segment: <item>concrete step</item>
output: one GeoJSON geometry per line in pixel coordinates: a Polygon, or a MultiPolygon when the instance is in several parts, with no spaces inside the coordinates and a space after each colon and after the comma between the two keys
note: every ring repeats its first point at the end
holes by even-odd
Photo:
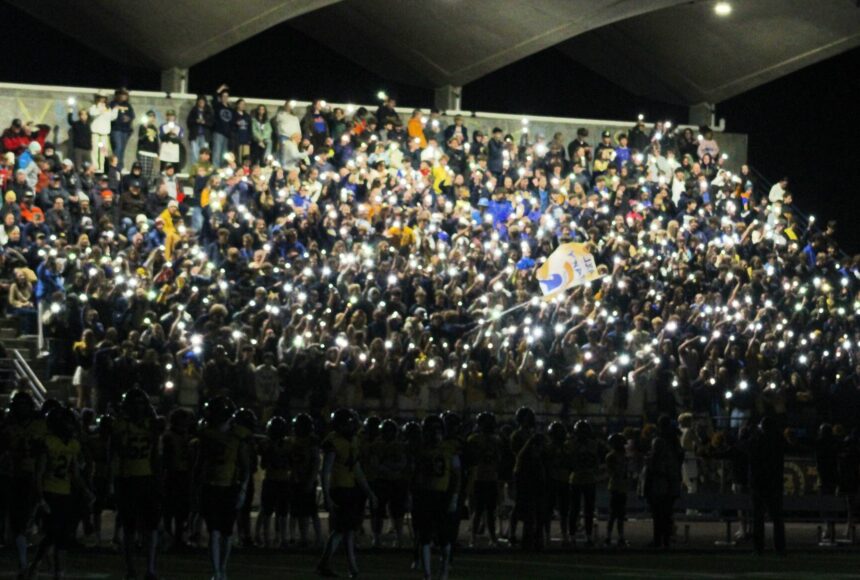
{"type": "Polygon", "coordinates": [[[1,341],[4,347],[8,350],[12,349],[19,350],[24,358],[28,360],[34,358],[37,354],[37,346],[36,341],[25,340],[20,338],[9,339],[5,339],[1,341]]]}
{"type": "Polygon", "coordinates": [[[61,401],[67,401],[76,396],[75,390],[72,384],[72,376],[68,375],[55,375],[43,383],[49,397],[55,398],[61,401]]]}
{"type": "Polygon", "coordinates": [[[18,330],[17,325],[14,327],[0,327],[0,339],[12,339],[18,337],[18,330]]]}
{"type": "Polygon", "coordinates": [[[0,317],[0,329],[14,329],[17,331],[19,324],[17,319],[13,317],[7,316],[3,316],[5,317],[0,317]]]}

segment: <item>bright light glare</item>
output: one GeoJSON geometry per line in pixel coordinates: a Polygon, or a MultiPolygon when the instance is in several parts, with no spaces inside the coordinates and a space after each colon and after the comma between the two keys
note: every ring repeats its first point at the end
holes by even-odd
{"type": "Polygon", "coordinates": [[[723,17],[728,16],[732,11],[732,5],[728,2],[717,2],[714,7],[714,10],[717,15],[723,17]]]}

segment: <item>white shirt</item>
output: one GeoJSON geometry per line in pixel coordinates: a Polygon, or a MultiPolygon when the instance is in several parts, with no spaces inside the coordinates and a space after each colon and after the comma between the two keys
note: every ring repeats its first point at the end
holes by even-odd
{"type": "Polygon", "coordinates": [[[119,109],[115,108],[111,109],[104,105],[95,104],[90,107],[89,112],[91,120],[91,130],[93,134],[104,135],[109,135],[111,128],[111,122],[118,117],[119,109]]]}
{"type": "Polygon", "coordinates": [[[786,190],[777,181],[772,187],[769,193],[768,198],[770,202],[782,201],[786,192],[786,190]]]}
{"type": "Polygon", "coordinates": [[[301,134],[300,122],[297,116],[284,110],[282,110],[276,114],[276,122],[278,134],[282,138],[288,138],[297,133],[301,134]]]}

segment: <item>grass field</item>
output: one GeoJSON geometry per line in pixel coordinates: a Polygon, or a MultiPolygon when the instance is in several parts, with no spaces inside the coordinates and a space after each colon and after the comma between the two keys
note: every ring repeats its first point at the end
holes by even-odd
{"type": "MultiPolygon", "coordinates": [[[[791,553],[786,557],[767,555],[760,557],[744,552],[601,552],[550,552],[537,555],[527,555],[516,552],[463,553],[457,557],[451,576],[452,580],[485,580],[508,579],[571,580],[600,578],[625,579],[657,578],[676,579],[839,579],[860,578],[860,552],[850,551],[828,552],[820,551],[791,553]]],[[[254,552],[236,552],[230,566],[229,580],[299,580],[317,578],[313,571],[316,560],[314,553],[254,552]]],[[[409,553],[402,551],[383,553],[361,552],[359,558],[362,578],[391,580],[420,579],[420,574],[409,570],[409,553]]],[[[117,554],[99,553],[77,553],[70,555],[67,579],[123,579],[120,558],[117,554]]],[[[209,572],[203,551],[188,554],[170,554],[162,556],[160,570],[164,580],[189,579],[209,579],[209,572]]],[[[0,566],[0,578],[14,578],[11,568],[11,555],[7,550],[4,560],[10,567],[0,566]]],[[[335,569],[346,577],[345,561],[341,557],[335,560],[335,569]]],[[[51,578],[47,573],[40,578],[51,578]]]]}

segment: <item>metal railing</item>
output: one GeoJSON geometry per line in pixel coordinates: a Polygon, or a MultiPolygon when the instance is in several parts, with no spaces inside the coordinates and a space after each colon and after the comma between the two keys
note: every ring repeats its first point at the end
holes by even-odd
{"type": "Polygon", "coordinates": [[[11,361],[20,387],[23,384],[27,386],[37,404],[41,405],[47,397],[47,390],[27,362],[18,349],[11,349],[11,361]]]}

